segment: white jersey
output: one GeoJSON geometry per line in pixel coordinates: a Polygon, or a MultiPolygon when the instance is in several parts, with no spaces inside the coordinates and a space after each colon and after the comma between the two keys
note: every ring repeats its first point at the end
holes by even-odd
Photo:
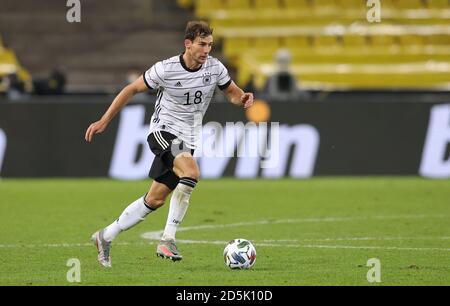
{"type": "Polygon", "coordinates": [[[228,87],[231,82],[228,72],[224,65],[217,59],[209,56],[204,64],[200,68],[193,70],[189,69],[184,62],[182,55],[178,55],[157,63],[144,73],[144,81],[149,88],[158,90],[154,113],[151,119],[150,129],[150,133],[160,130],[168,132],[176,136],[186,143],[187,147],[194,149],[201,130],[203,117],[213,96],[216,85],[222,90],[228,87]]]}

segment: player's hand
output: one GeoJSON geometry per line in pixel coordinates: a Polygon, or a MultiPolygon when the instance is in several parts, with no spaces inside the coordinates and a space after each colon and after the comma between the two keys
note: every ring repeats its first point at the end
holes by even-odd
{"type": "Polygon", "coordinates": [[[244,108],[245,110],[253,105],[254,96],[253,98],[253,93],[244,93],[241,97],[241,103],[243,104],[244,108]]]}
{"type": "Polygon", "coordinates": [[[107,125],[107,123],[101,120],[98,121],[93,123],[88,127],[88,128],[85,135],[85,139],[87,142],[91,142],[94,135],[97,134],[101,133],[106,129],[107,125]]]}

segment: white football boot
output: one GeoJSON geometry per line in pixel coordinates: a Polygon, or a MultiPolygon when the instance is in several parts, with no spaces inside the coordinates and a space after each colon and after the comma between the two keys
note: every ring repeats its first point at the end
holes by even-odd
{"type": "Polygon", "coordinates": [[[98,252],[98,262],[104,267],[108,268],[112,267],[110,254],[111,244],[110,242],[105,241],[103,237],[104,229],[103,229],[94,233],[91,238],[92,241],[96,247],[98,252]]]}

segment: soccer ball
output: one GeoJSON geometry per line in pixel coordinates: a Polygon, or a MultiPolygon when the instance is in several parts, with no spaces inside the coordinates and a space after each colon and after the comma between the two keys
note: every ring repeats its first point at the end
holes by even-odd
{"type": "Polygon", "coordinates": [[[252,243],[245,239],[234,239],[227,244],[224,250],[224,261],[226,265],[232,269],[247,269],[251,268],[254,264],[256,260],[256,250],[252,243]]]}

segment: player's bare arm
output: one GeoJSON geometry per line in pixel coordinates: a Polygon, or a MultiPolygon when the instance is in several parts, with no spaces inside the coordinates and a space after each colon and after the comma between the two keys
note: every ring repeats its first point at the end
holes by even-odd
{"type": "Polygon", "coordinates": [[[94,135],[101,133],[105,130],[109,123],[117,114],[132,98],[132,97],[138,93],[144,92],[148,90],[148,88],[145,83],[142,75],[139,78],[125,87],[116,97],[108,109],[99,121],[92,123],[88,128],[85,135],[85,141],[91,142],[94,135]]]}
{"type": "Polygon", "coordinates": [[[232,81],[230,85],[224,91],[224,93],[227,98],[231,103],[239,106],[243,106],[245,109],[251,107],[253,104],[253,93],[246,93],[240,88],[232,81]]]}

